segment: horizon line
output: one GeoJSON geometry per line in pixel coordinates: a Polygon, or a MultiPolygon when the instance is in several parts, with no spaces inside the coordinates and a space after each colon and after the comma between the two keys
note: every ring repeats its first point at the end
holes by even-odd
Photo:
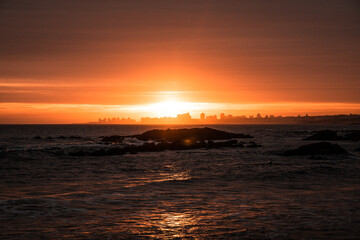
{"type": "MultiPolygon", "coordinates": [[[[134,121],[133,123],[107,123],[91,122],[75,123],[77,122],[71,123],[0,123],[0,125],[287,125],[302,124],[300,123],[281,123],[277,122],[269,123],[262,123],[256,122],[250,123],[218,122],[221,121],[225,121],[230,119],[216,119],[208,120],[209,122],[204,122],[208,119],[206,119],[202,122],[198,122],[203,120],[199,118],[192,118],[189,120],[195,120],[196,122],[169,123],[145,123],[140,121],[136,121],[135,119],[129,119],[134,121]]],[[[351,117],[360,117],[360,114],[355,114],[349,113],[351,114],[336,114],[314,115],[307,115],[303,116],[299,115],[295,115],[281,116],[267,117],[239,118],[237,119],[254,121],[258,120],[287,119],[285,118],[291,119],[295,118],[302,119],[307,119],[319,117],[338,117],[342,116],[351,117]]],[[[156,118],[149,118],[151,119],[160,120],[168,118],[175,120],[178,118],[174,117],[164,117],[156,118]]],[[[233,118],[242,117],[244,116],[233,116],[233,118]]],[[[315,125],[322,124],[320,123],[312,123],[315,125]]],[[[130,120],[127,118],[121,118],[125,120],[130,120]]],[[[305,123],[303,124],[310,125],[305,123]]]]}

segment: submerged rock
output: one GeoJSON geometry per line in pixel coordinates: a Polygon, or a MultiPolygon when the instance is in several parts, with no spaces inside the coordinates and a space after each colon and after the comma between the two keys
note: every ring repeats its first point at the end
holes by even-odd
{"type": "Polygon", "coordinates": [[[332,130],[322,130],[315,133],[315,134],[304,139],[305,140],[321,140],[332,141],[339,140],[340,138],[337,134],[337,132],[332,130]]]}
{"type": "Polygon", "coordinates": [[[73,135],[75,136],[70,136],[67,138],[72,139],[82,139],[82,137],[81,136],[73,135]]]}
{"type": "Polygon", "coordinates": [[[252,136],[243,134],[231,133],[205,127],[205,128],[180,129],[174,129],[160,130],[156,129],[148,131],[138,135],[130,136],[141,140],[146,141],[150,140],[163,141],[173,142],[185,140],[199,141],[204,140],[227,140],[235,138],[253,138],[252,136]]]}
{"type": "Polygon", "coordinates": [[[124,148],[113,148],[105,149],[87,150],[81,150],[69,153],[69,156],[106,156],[119,155],[123,155],[127,153],[132,153],[134,152],[133,149],[127,149],[126,147],[124,148]]]}
{"type": "Polygon", "coordinates": [[[209,148],[214,148],[231,147],[240,147],[242,146],[238,145],[237,140],[227,140],[229,141],[221,142],[217,142],[209,141],[206,147],[209,148]]]}
{"type": "Polygon", "coordinates": [[[330,130],[322,130],[315,133],[315,134],[304,139],[302,140],[313,140],[332,141],[342,140],[349,141],[360,141],[360,131],[355,130],[348,133],[344,136],[339,136],[336,131],[330,130]]]}
{"type": "Polygon", "coordinates": [[[262,146],[253,141],[252,141],[248,143],[250,144],[246,145],[246,148],[255,148],[260,147],[262,146]]]}
{"type": "Polygon", "coordinates": [[[341,154],[347,154],[347,151],[337,144],[333,144],[328,142],[320,142],[318,143],[314,143],[306,145],[300,146],[299,148],[285,151],[282,155],[287,156],[294,156],[313,155],[320,155],[341,154]]]}
{"type": "Polygon", "coordinates": [[[353,131],[353,132],[346,134],[343,139],[345,140],[354,141],[359,141],[360,139],[360,131],[353,131]]]}
{"type": "Polygon", "coordinates": [[[112,136],[102,137],[101,141],[109,143],[120,143],[122,142],[124,138],[123,136],[114,135],[112,136]]]}

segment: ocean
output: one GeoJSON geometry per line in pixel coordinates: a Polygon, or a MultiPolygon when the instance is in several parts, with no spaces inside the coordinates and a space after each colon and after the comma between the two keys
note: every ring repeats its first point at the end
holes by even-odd
{"type": "MultiPolygon", "coordinates": [[[[307,141],[301,140],[319,130],[329,129],[344,133],[350,130],[360,130],[358,125],[313,126],[309,125],[212,125],[207,127],[225,131],[253,135],[254,139],[241,139],[245,143],[253,141],[260,147],[179,150],[106,156],[73,156],[69,153],[82,149],[101,149],[110,147],[99,140],[102,136],[139,134],[148,130],[155,129],[205,127],[200,126],[101,125],[0,125],[0,239],[7,239],[360,239],[360,162],[359,141],[334,141],[350,153],[320,156],[280,156],[280,152],[318,141],[307,141]]],[[[132,138],[126,144],[141,144],[132,138]]]]}

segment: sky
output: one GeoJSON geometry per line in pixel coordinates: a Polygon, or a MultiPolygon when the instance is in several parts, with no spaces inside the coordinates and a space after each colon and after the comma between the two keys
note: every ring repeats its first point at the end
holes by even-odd
{"type": "Polygon", "coordinates": [[[197,117],[199,113],[249,115],[258,113],[280,115],[360,113],[360,1],[340,0],[275,0],[271,1],[263,0],[133,0],[125,1],[105,0],[99,1],[83,0],[0,0],[0,123],[66,123],[96,121],[100,117],[126,117],[165,116],[188,112],[197,117]],[[176,103],[171,112],[156,103],[176,103]]]}

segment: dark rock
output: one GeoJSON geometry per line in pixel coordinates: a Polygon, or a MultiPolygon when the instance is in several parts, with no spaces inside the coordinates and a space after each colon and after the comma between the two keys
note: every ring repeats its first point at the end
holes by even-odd
{"type": "Polygon", "coordinates": [[[359,141],[360,139],[360,131],[353,131],[353,132],[346,134],[343,138],[344,140],[355,141],[359,141]]]}
{"type": "Polygon", "coordinates": [[[221,142],[217,142],[216,145],[218,147],[232,147],[237,146],[238,142],[237,144],[237,140],[227,140],[229,141],[221,142]]]}
{"type": "Polygon", "coordinates": [[[183,150],[194,149],[195,147],[195,143],[194,141],[186,140],[178,140],[180,141],[175,141],[171,143],[169,150],[183,150]]]}
{"type": "Polygon", "coordinates": [[[186,150],[204,148],[212,148],[235,147],[244,147],[244,144],[238,144],[237,140],[232,140],[219,142],[215,142],[211,140],[207,143],[204,141],[200,141],[182,140],[184,141],[166,142],[161,142],[157,144],[152,142],[150,143],[146,142],[140,146],[134,146],[128,145],[124,147],[115,147],[107,149],[98,149],[93,151],[89,151],[85,152],[86,151],[81,150],[77,152],[69,153],[70,156],[84,156],[88,155],[93,156],[103,156],[122,155],[128,153],[132,154],[136,154],[139,152],[158,152],[168,150],[186,150]]]}
{"type": "Polygon", "coordinates": [[[130,152],[130,150],[125,148],[112,148],[108,149],[106,153],[108,154],[106,155],[123,155],[127,152],[130,152]]]}
{"type": "Polygon", "coordinates": [[[144,152],[152,152],[157,151],[156,144],[154,143],[144,143],[143,145],[136,147],[137,151],[144,152]]]}
{"type": "Polygon", "coordinates": [[[209,141],[208,146],[206,147],[210,148],[214,148],[231,147],[238,147],[238,145],[237,140],[228,140],[230,141],[220,142],[216,142],[216,143],[212,141],[209,141]]]}
{"type": "Polygon", "coordinates": [[[32,139],[42,139],[41,136],[36,136],[32,139]]]}
{"type": "Polygon", "coordinates": [[[205,127],[205,128],[180,129],[156,130],[158,129],[148,131],[138,135],[130,136],[145,141],[152,140],[173,142],[187,140],[195,141],[208,140],[226,140],[236,138],[253,138],[249,135],[241,134],[231,133],[205,127]]]}
{"type": "Polygon", "coordinates": [[[81,150],[74,152],[69,153],[70,156],[106,156],[119,155],[123,155],[127,153],[128,152],[132,154],[138,153],[133,149],[121,148],[111,148],[109,149],[99,149],[91,151],[87,151],[81,150]]]}
{"type": "Polygon", "coordinates": [[[199,148],[206,148],[207,145],[205,141],[203,140],[201,140],[197,142],[198,149],[199,148]]]}
{"type": "Polygon", "coordinates": [[[342,138],[338,136],[336,131],[328,130],[322,130],[315,133],[315,134],[304,139],[302,140],[319,140],[334,141],[339,140],[342,138]]]}
{"type": "Polygon", "coordinates": [[[88,154],[91,156],[105,156],[110,155],[107,153],[109,152],[104,149],[98,149],[100,150],[96,150],[88,154]]]}
{"type": "Polygon", "coordinates": [[[349,133],[348,133],[344,136],[339,136],[336,131],[330,130],[324,130],[316,132],[314,135],[313,135],[304,139],[305,140],[322,140],[331,141],[342,140],[355,141],[359,141],[360,139],[360,131],[353,131],[349,133]]]}
{"type": "Polygon", "coordinates": [[[90,154],[82,150],[80,150],[75,152],[71,152],[70,151],[69,156],[85,156],[90,154]]]}
{"type": "Polygon", "coordinates": [[[255,142],[250,142],[247,146],[246,144],[246,148],[254,148],[261,147],[261,145],[260,145],[255,142]]]}
{"type": "MultiPolygon", "coordinates": [[[[205,148],[239,147],[244,147],[244,145],[233,138],[252,138],[251,136],[242,134],[230,133],[209,128],[192,128],[194,129],[158,130],[153,130],[145,132],[143,134],[127,137],[134,137],[140,140],[147,141],[151,140],[160,141],[159,143],[150,142],[146,142],[139,146],[128,145],[124,147],[112,148],[106,150],[104,149],[100,149],[88,152],[79,151],[71,154],[73,156],[85,156],[83,155],[99,156],[122,155],[127,153],[134,154],[141,152],[156,152],[168,150],[183,150],[205,148]],[[227,141],[215,142],[212,140],[229,140],[227,141]]],[[[122,142],[125,137],[114,135],[113,136],[101,137],[101,141],[105,143],[105,144],[118,143],[122,142]]]]}
{"type": "Polygon", "coordinates": [[[83,137],[77,136],[70,136],[67,138],[72,139],[81,139],[83,137]]]}
{"type": "Polygon", "coordinates": [[[109,143],[109,142],[114,143],[121,143],[123,141],[124,137],[122,136],[112,135],[114,136],[102,137],[101,141],[109,143]]]}
{"type": "Polygon", "coordinates": [[[327,157],[316,155],[312,155],[308,158],[311,160],[327,160],[327,157]]]}
{"type": "Polygon", "coordinates": [[[166,142],[161,142],[156,145],[156,149],[159,151],[163,151],[170,148],[171,144],[172,143],[166,142]]]}
{"type": "Polygon", "coordinates": [[[328,142],[318,142],[320,143],[316,143],[300,146],[299,148],[291,150],[286,151],[281,155],[288,156],[294,156],[313,155],[320,155],[341,154],[347,154],[347,151],[337,144],[333,144],[328,142]]]}

